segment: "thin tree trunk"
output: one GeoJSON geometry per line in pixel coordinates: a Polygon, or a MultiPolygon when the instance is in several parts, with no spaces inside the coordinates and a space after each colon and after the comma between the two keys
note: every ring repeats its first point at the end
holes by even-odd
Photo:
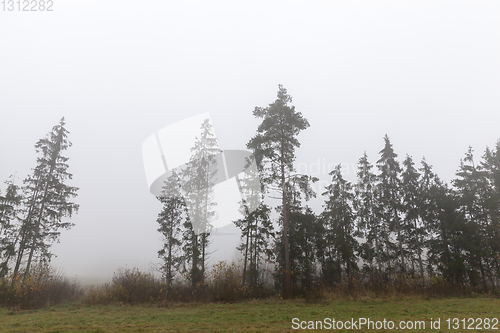
{"type": "Polygon", "coordinates": [[[417,219],[414,220],[415,230],[416,236],[418,244],[417,245],[417,250],[419,266],[420,270],[420,274],[422,278],[423,280],[424,278],[424,274],[423,263],[421,255],[421,247],[422,243],[419,233],[418,235],[418,230],[417,219]]]}
{"type": "Polygon", "coordinates": [[[172,238],[173,238],[171,233],[170,231],[169,238],[168,256],[167,265],[167,286],[170,287],[172,282],[172,238]]]}
{"type": "MultiPolygon", "coordinates": [[[[26,246],[29,239],[29,235],[31,227],[30,225],[33,213],[34,207],[38,198],[39,191],[36,189],[32,196],[31,204],[26,219],[24,219],[21,227],[21,231],[22,235],[15,266],[13,274],[13,281],[17,277],[20,267],[26,246]]],[[[35,188],[38,188],[38,184],[39,178],[38,178],[35,184],[35,188]]]]}
{"type": "Polygon", "coordinates": [[[284,220],[283,229],[284,250],[285,264],[284,277],[283,294],[283,298],[286,299],[291,297],[290,261],[289,254],[289,239],[288,235],[289,229],[289,223],[288,206],[286,190],[286,181],[285,176],[283,151],[282,150],[281,161],[281,170],[282,192],[282,200],[284,220]]]}
{"type": "Polygon", "coordinates": [[[249,240],[250,226],[250,222],[248,219],[247,230],[246,241],[245,248],[244,265],[243,269],[242,284],[244,287],[246,280],[247,265],[248,257],[248,252],[249,240]]]}
{"type": "Polygon", "coordinates": [[[203,233],[202,236],[202,259],[201,266],[202,264],[200,279],[202,281],[204,281],[205,273],[205,256],[207,237],[207,233],[203,233]]]}
{"type": "Polygon", "coordinates": [[[198,271],[197,273],[198,267],[198,250],[197,237],[196,232],[195,234],[193,230],[192,243],[193,248],[192,253],[192,268],[191,272],[192,286],[193,290],[196,286],[198,282],[198,271]]]}
{"type": "Polygon", "coordinates": [[[43,214],[43,212],[45,208],[46,198],[50,181],[55,165],[55,160],[54,160],[50,170],[47,182],[45,186],[44,193],[42,197],[42,204],[40,210],[38,219],[34,227],[34,236],[32,242],[24,276],[25,277],[28,275],[30,268],[34,252],[36,245],[36,241],[38,240],[40,232],[40,225],[43,214]]]}
{"type": "Polygon", "coordinates": [[[479,257],[479,264],[481,276],[482,281],[483,285],[484,291],[487,291],[488,289],[488,288],[485,275],[484,268],[481,257],[479,257]]]}
{"type": "Polygon", "coordinates": [[[406,272],[406,266],[404,253],[402,241],[401,230],[401,224],[399,218],[397,214],[397,211],[394,207],[393,212],[397,228],[398,238],[398,242],[400,253],[401,263],[402,273],[405,274],[406,272]]]}
{"type": "Polygon", "coordinates": [[[377,260],[378,272],[378,278],[380,278],[382,273],[382,264],[379,241],[378,229],[376,225],[375,226],[375,244],[377,260]]]}

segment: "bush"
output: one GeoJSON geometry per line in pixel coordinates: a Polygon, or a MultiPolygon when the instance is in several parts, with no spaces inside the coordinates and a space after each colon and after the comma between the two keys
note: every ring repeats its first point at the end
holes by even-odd
{"type": "Polygon", "coordinates": [[[229,302],[238,301],[249,297],[251,293],[251,289],[246,285],[242,287],[242,271],[234,262],[229,265],[226,261],[221,261],[213,266],[211,271],[208,273],[207,284],[210,294],[211,301],[220,302],[220,301],[229,302]]]}
{"type": "Polygon", "coordinates": [[[164,299],[166,290],[166,285],[161,281],[150,273],[145,273],[141,272],[136,268],[131,269],[119,269],[118,273],[115,273],[112,280],[113,293],[116,300],[126,303],[143,303],[159,301],[164,299]]]}
{"type": "Polygon", "coordinates": [[[11,275],[4,278],[0,281],[0,304],[4,306],[18,307],[22,309],[33,309],[50,306],[79,299],[83,293],[81,286],[75,281],[71,281],[55,271],[51,267],[43,265],[37,265],[28,275],[20,274],[15,277],[11,275]]]}
{"type": "Polygon", "coordinates": [[[241,285],[242,279],[242,273],[240,268],[235,264],[228,264],[225,262],[218,262],[207,274],[205,280],[193,288],[187,283],[176,282],[170,286],[164,281],[149,273],[140,272],[137,268],[123,268],[114,273],[111,284],[110,282],[98,287],[89,287],[83,300],[86,305],[108,304],[114,302],[119,302],[131,304],[138,303],[150,303],[165,304],[169,302],[232,302],[242,300],[250,297],[251,291],[249,287],[241,285]]]}
{"type": "Polygon", "coordinates": [[[140,271],[136,268],[121,268],[113,274],[112,283],[107,283],[99,287],[90,287],[87,291],[83,302],[90,305],[101,304],[107,304],[113,302],[119,302],[131,304],[160,302],[165,299],[167,291],[166,284],[151,273],[145,273],[140,271]]]}

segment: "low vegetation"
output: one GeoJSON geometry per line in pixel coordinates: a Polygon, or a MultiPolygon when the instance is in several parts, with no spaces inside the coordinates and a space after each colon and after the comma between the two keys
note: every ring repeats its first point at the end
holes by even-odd
{"type": "MultiPolygon", "coordinates": [[[[114,273],[112,281],[99,286],[92,285],[84,288],[75,281],[71,281],[49,267],[40,265],[33,269],[30,275],[13,277],[9,276],[0,281],[0,305],[10,309],[27,310],[37,309],[75,301],[86,306],[118,305],[153,305],[163,307],[181,303],[234,303],[257,299],[282,298],[281,294],[276,292],[270,280],[268,284],[262,284],[255,288],[242,284],[242,267],[234,263],[219,262],[210,269],[205,280],[194,287],[181,280],[169,284],[165,280],[150,272],[142,272],[136,268],[120,268],[114,273]]],[[[401,298],[419,298],[472,297],[476,296],[498,298],[500,294],[495,290],[485,291],[479,287],[465,287],[460,284],[451,284],[440,277],[424,280],[418,277],[406,276],[401,275],[391,283],[373,284],[352,279],[346,283],[325,286],[316,284],[307,292],[297,295],[296,299],[301,299],[311,302],[323,301],[333,297],[340,300],[355,300],[401,298]]]]}
{"type": "Polygon", "coordinates": [[[274,294],[272,286],[263,287],[257,291],[242,285],[242,269],[239,265],[221,262],[211,268],[204,282],[195,287],[178,281],[168,285],[165,281],[151,273],[143,272],[135,268],[120,268],[114,275],[111,282],[98,286],[87,287],[85,291],[74,281],[70,281],[47,267],[39,266],[25,279],[13,280],[7,276],[0,283],[0,312],[2,332],[70,332],[158,332],[171,331],[280,332],[293,331],[292,323],[322,321],[326,318],[345,321],[368,317],[373,321],[391,320],[397,323],[401,321],[420,321],[425,323],[425,328],[420,332],[431,332],[430,323],[440,318],[441,325],[445,325],[448,318],[497,318],[500,298],[492,292],[488,294],[472,288],[454,287],[440,278],[424,281],[410,277],[400,278],[397,283],[380,285],[366,284],[353,280],[346,284],[341,283],[332,287],[315,286],[309,294],[285,301],[281,294],[274,294]]]}
{"type": "Polygon", "coordinates": [[[47,266],[39,265],[34,268],[26,275],[8,276],[0,280],[0,305],[10,307],[8,308],[33,309],[51,306],[67,302],[81,299],[83,295],[83,289],[76,281],[72,281],[47,266]]]}
{"type": "Polygon", "coordinates": [[[2,320],[2,332],[180,332],[292,332],[292,319],[297,318],[301,321],[321,321],[328,317],[338,320],[348,320],[368,317],[372,320],[413,321],[425,321],[425,329],[418,332],[436,332],[440,330],[430,329],[430,322],[440,318],[442,331],[448,331],[445,326],[447,318],[489,318],[498,317],[499,299],[481,297],[471,298],[446,298],[431,300],[423,298],[362,298],[356,301],[345,300],[334,293],[325,295],[323,299],[313,302],[308,302],[302,299],[281,300],[275,297],[263,300],[253,300],[231,304],[174,303],[164,307],[141,305],[129,305],[116,303],[110,305],[86,306],[79,303],[68,304],[34,311],[14,311],[6,309],[0,309],[2,320]]]}
{"type": "Polygon", "coordinates": [[[87,305],[102,305],[115,303],[128,304],[156,304],[163,305],[174,302],[233,302],[245,300],[257,296],[262,298],[273,294],[271,288],[260,287],[258,296],[249,286],[242,286],[242,269],[234,263],[219,262],[210,270],[206,279],[198,284],[193,288],[191,284],[179,281],[170,284],[150,273],[142,272],[135,268],[119,269],[114,275],[111,282],[100,286],[93,286],[89,287],[83,299],[83,303],[87,305]]]}

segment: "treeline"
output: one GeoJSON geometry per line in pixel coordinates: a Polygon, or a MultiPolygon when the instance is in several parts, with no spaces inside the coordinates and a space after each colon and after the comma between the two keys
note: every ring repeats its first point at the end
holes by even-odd
{"type": "Polygon", "coordinates": [[[38,155],[35,166],[21,184],[16,184],[14,175],[8,182],[5,193],[0,193],[0,279],[4,284],[7,279],[12,284],[32,278],[35,273],[41,271],[46,271],[52,256],[50,246],[58,240],[61,230],[71,228],[73,224],[65,220],[78,210],[79,206],[71,200],[77,196],[78,188],[67,185],[66,181],[72,178],[72,174],[68,172],[68,158],[62,154],[71,144],[67,137],[69,133],[65,128],[65,122],[63,117],[58,124],[54,126],[45,138],[39,140],[35,145],[35,149],[38,155]]]}
{"type": "Polygon", "coordinates": [[[366,153],[358,160],[357,181],[353,184],[343,178],[340,165],[330,172],[331,183],[322,194],[325,199],[322,212],[316,216],[306,207],[297,207],[291,210],[294,217],[290,237],[293,277],[296,286],[308,290],[312,280],[331,286],[341,283],[350,284],[355,280],[377,285],[392,284],[406,277],[417,278],[423,286],[434,277],[441,277],[447,284],[482,288],[485,292],[498,286],[500,274],[500,225],[499,221],[500,203],[500,142],[493,151],[487,148],[480,163],[475,162],[470,147],[462,161],[451,187],[441,181],[424,158],[418,167],[409,155],[400,163],[389,139],[385,136],[385,144],[375,165],[370,164],[366,153]]]}
{"type": "MultiPolygon", "coordinates": [[[[424,157],[417,165],[408,154],[402,161],[398,159],[388,136],[384,136],[384,146],[374,164],[364,152],[358,162],[357,181],[352,183],[343,178],[340,165],[330,172],[331,182],[321,194],[324,199],[323,211],[317,215],[307,204],[308,199],[316,196],[311,186],[318,178],[298,173],[294,170],[295,150],[300,147],[298,134],[309,127],[307,119],[290,104],[292,99],[280,84],[276,100],[267,107],[256,107],[252,115],[263,120],[246,146],[253,154],[253,161],[257,164],[261,190],[253,196],[242,200],[243,218],[234,222],[242,231],[240,250],[243,256],[241,287],[260,290],[270,282],[264,269],[273,269],[272,281],[275,291],[286,297],[310,293],[317,287],[347,285],[393,286],[409,279],[423,287],[439,281],[445,285],[493,291],[499,285],[500,273],[500,140],[493,149],[487,148],[478,163],[474,157],[472,147],[467,151],[450,185],[438,178],[424,157]],[[251,200],[260,202],[255,209],[247,210],[251,200]],[[280,214],[274,222],[271,213],[274,208],[280,214]],[[269,205],[269,198],[277,199],[275,207],[269,205]]],[[[170,286],[176,276],[190,281],[193,288],[202,285],[206,277],[205,266],[209,254],[205,253],[210,227],[200,234],[193,232],[192,213],[208,227],[215,216],[211,213],[215,203],[210,198],[214,162],[210,160],[216,140],[208,125],[202,129],[209,140],[203,145],[200,140],[195,147],[191,166],[173,175],[166,183],[162,197],[163,209],[158,217],[159,231],[164,237],[164,246],[159,252],[166,282],[170,286]],[[187,187],[182,184],[191,184],[189,196],[179,193],[187,187]]]]}

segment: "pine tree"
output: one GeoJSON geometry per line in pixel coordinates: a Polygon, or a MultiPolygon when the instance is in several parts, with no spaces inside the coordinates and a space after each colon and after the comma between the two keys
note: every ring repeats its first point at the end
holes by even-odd
{"type": "Polygon", "coordinates": [[[50,261],[52,254],[48,251],[53,241],[58,241],[61,229],[68,229],[72,227],[73,223],[62,221],[67,217],[71,217],[73,213],[77,212],[79,206],[70,200],[77,196],[78,188],[67,185],[66,181],[72,179],[72,174],[68,172],[68,158],[62,155],[63,151],[70,147],[71,143],[67,137],[69,133],[64,127],[65,122],[63,117],[59,124],[54,127],[47,137],[38,141],[35,145],[36,152],[40,154],[37,160],[37,165],[33,170],[33,174],[24,179],[23,191],[25,214],[20,230],[20,239],[14,271],[14,277],[18,274],[25,255],[27,255],[25,270],[25,275],[29,274],[31,266],[36,254],[38,260],[46,262],[50,261]]]}
{"type": "Polygon", "coordinates": [[[293,163],[295,159],[295,149],[301,146],[297,138],[298,134],[303,130],[309,127],[308,121],[303,117],[301,113],[296,111],[294,106],[288,106],[293,101],[283,86],[279,85],[277,99],[267,107],[256,107],[253,112],[254,117],[263,119],[257,130],[257,134],[248,142],[247,148],[252,150],[258,163],[264,170],[262,181],[266,185],[277,191],[281,200],[281,208],[283,219],[283,228],[282,232],[284,264],[283,294],[284,298],[290,297],[292,293],[289,237],[290,221],[289,211],[290,207],[290,190],[288,184],[290,176],[294,171],[293,163]]]}

